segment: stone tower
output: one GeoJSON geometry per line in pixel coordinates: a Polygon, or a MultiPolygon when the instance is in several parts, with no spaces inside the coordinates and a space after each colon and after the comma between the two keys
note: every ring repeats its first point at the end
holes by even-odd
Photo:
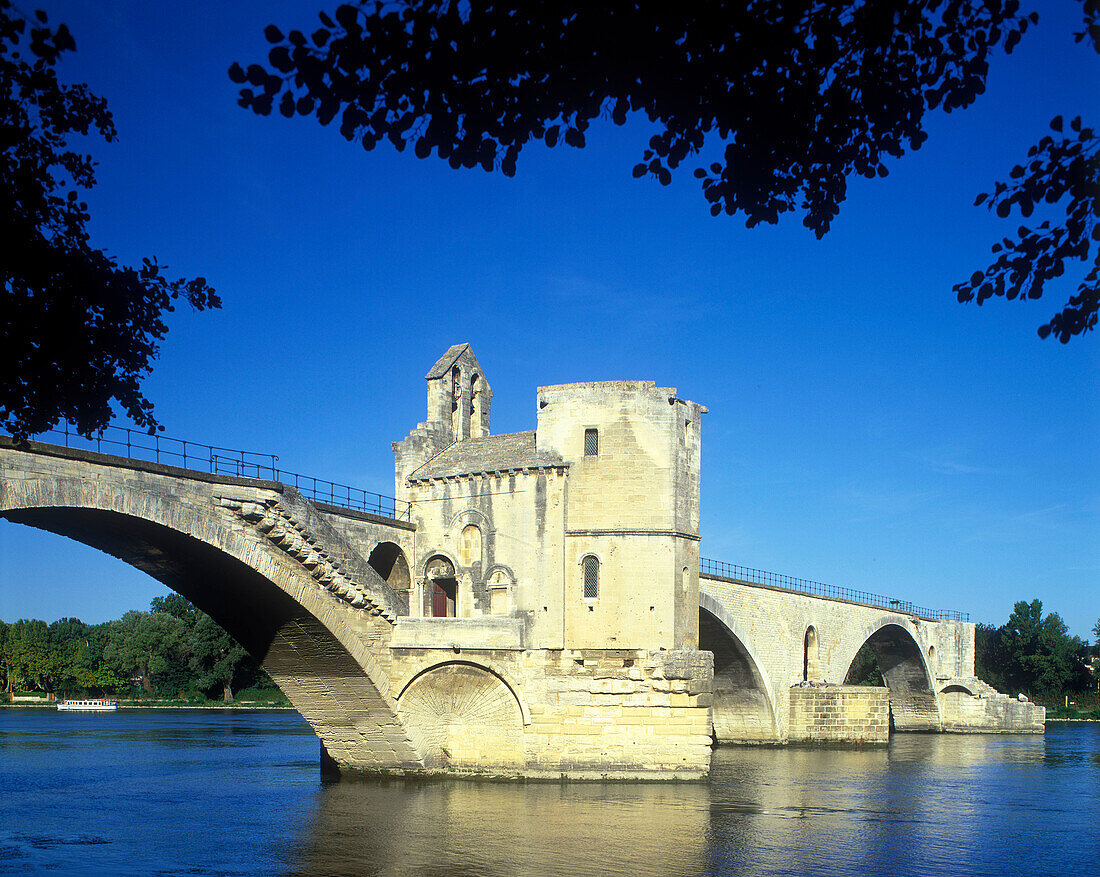
{"type": "Polygon", "coordinates": [[[427,383],[426,421],[418,424],[403,441],[394,443],[395,463],[395,496],[403,500],[407,499],[407,475],[454,443],[488,436],[490,432],[492,390],[468,342],[451,346],[437,361],[425,376],[427,383]]]}

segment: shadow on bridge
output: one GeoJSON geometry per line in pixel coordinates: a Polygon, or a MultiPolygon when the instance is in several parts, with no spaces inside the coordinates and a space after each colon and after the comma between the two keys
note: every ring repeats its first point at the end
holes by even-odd
{"type": "Polygon", "coordinates": [[[737,623],[710,595],[700,594],[699,648],[714,653],[714,688],[712,708],[713,733],[718,743],[773,743],[779,740],[773,694],[747,639],[739,635],[737,623]]]}
{"type": "MultiPolygon", "coordinates": [[[[401,599],[296,490],[270,482],[207,475],[93,453],[32,444],[26,450],[0,440],[0,517],[64,536],[106,552],[143,571],[189,599],[234,637],[264,668],[315,730],[335,762],[385,770],[424,767],[417,743],[406,733],[389,690],[387,650],[374,647],[386,641],[401,599]]],[[[387,547],[374,562],[394,578],[401,578],[403,560],[387,547]]]]}
{"type": "MultiPolygon", "coordinates": [[[[873,652],[889,696],[891,731],[937,731],[941,729],[940,714],[926,658],[919,644],[905,627],[889,619],[882,619],[876,629],[866,633],[862,645],[867,645],[873,652]]],[[[848,669],[844,677],[847,682],[856,658],[854,653],[848,663],[848,669]]]]}

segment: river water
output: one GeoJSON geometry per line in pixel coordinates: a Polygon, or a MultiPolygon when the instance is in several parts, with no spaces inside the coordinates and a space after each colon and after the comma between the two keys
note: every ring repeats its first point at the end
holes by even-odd
{"type": "Polygon", "coordinates": [[[0,873],[227,875],[565,875],[901,875],[1100,874],[1100,724],[1050,724],[1045,736],[897,735],[886,749],[722,748],[715,751],[710,782],[694,784],[502,784],[462,781],[320,782],[317,738],[296,713],[142,711],[94,715],[5,710],[0,711],[0,873]]]}

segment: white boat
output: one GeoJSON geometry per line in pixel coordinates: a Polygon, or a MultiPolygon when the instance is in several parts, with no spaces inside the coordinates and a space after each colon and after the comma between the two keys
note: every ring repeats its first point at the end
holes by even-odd
{"type": "Polygon", "coordinates": [[[117,710],[117,703],[115,702],[102,699],[93,699],[91,700],[65,700],[59,703],[57,707],[58,711],[74,711],[78,712],[91,711],[113,711],[117,710]]]}

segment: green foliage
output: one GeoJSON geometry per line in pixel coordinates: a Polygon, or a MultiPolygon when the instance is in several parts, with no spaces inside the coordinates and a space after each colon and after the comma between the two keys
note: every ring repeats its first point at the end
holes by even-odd
{"type": "Polygon", "coordinates": [[[183,621],[190,626],[194,626],[198,613],[196,607],[180,594],[173,592],[168,595],[154,598],[150,605],[150,611],[155,614],[160,613],[170,615],[183,621]]]}
{"type": "Polygon", "coordinates": [[[1090,692],[1084,692],[1071,694],[1068,699],[1068,706],[1065,698],[1061,700],[1055,700],[1047,705],[1047,720],[1064,718],[1077,719],[1100,720],[1100,696],[1095,689],[1090,692]]]}
{"type": "Polygon", "coordinates": [[[10,664],[8,652],[9,632],[9,628],[8,624],[0,620],[0,685],[4,694],[10,694],[12,690],[10,664]]]}
{"type": "Polygon", "coordinates": [[[1096,641],[1092,649],[1092,656],[1091,671],[1100,689],[1100,620],[1099,618],[1093,629],[1096,641]]]}
{"type": "Polygon", "coordinates": [[[59,676],[61,658],[57,645],[49,641],[47,624],[43,621],[22,619],[9,626],[5,646],[5,662],[7,666],[9,690],[50,691],[59,676]]]}
{"type": "Polygon", "coordinates": [[[147,257],[139,268],[121,266],[103,251],[90,246],[87,226],[91,216],[79,193],[96,184],[92,158],[69,147],[72,139],[94,132],[110,143],[117,134],[105,101],[81,85],[62,85],[54,69],[61,55],[77,46],[64,23],[52,30],[40,10],[31,22],[10,0],[0,2],[0,201],[0,276],[3,318],[0,322],[0,426],[19,438],[47,430],[65,417],[85,436],[100,431],[110,420],[115,399],[137,425],[152,431],[158,426],[140,386],[168,329],[163,318],[181,297],[197,310],[220,307],[220,300],[203,278],[169,280],[155,260],[147,257]]]}
{"type": "Polygon", "coordinates": [[[241,690],[235,694],[235,702],[239,704],[260,704],[276,706],[290,706],[290,701],[280,689],[270,686],[255,685],[241,690]]]}
{"type": "Polygon", "coordinates": [[[248,656],[245,650],[223,630],[207,615],[201,614],[192,631],[189,665],[197,687],[206,690],[220,686],[224,702],[233,701],[233,684],[248,656]]]}
{"type": "Polygon", "coordinates": [[[73,618],[63,618],[47,626],[42,620],[22,620],[9,625],[0,621],[0,667],[6,692],[25,688],[41,692],[137,694],[142,699],[204,703],[211,697],[227,702],[233,701],[235,687],[246,686],[265,695],[261,699],[285,702],[279,690],[245,650],[204,613],[177,594],[153,599],[150,612],[129,611],[120,619],[92,626],[73,618]]]}
{"type": "Polygon", "coordinates": [[[975,671],[978,677],[1002,692],[1007,691],[1009,686],[1005,683],[1004,671],[1006,664],[1006,659],[1002,649],[999,634],[1000,629],[991,624],[978,623],[975,627],[975,671]]]}
{"type": "Polygon", "coordinates": [[[849,685],[880,686],[886,685],[876,657],[869,643],[865,643],[859,650],[854,658],[843,683],[849,685]]]}
{"type": "Polygon", "coordinates": [[[1036,599],[1030,603],[1018,601],[1007,623],[998,629],[981,624],[976,634],[976,669],[979,676],[1006,693],[1013,694],[1022,692],[1040,699],[1052,699],[1067,693],[1086,691],[1090,685],[1086,661],[1088,646],[1078,637],[1069,635],[1066,625],[1057,612],[1042,616],[1042,602],[1036,599]]]}

